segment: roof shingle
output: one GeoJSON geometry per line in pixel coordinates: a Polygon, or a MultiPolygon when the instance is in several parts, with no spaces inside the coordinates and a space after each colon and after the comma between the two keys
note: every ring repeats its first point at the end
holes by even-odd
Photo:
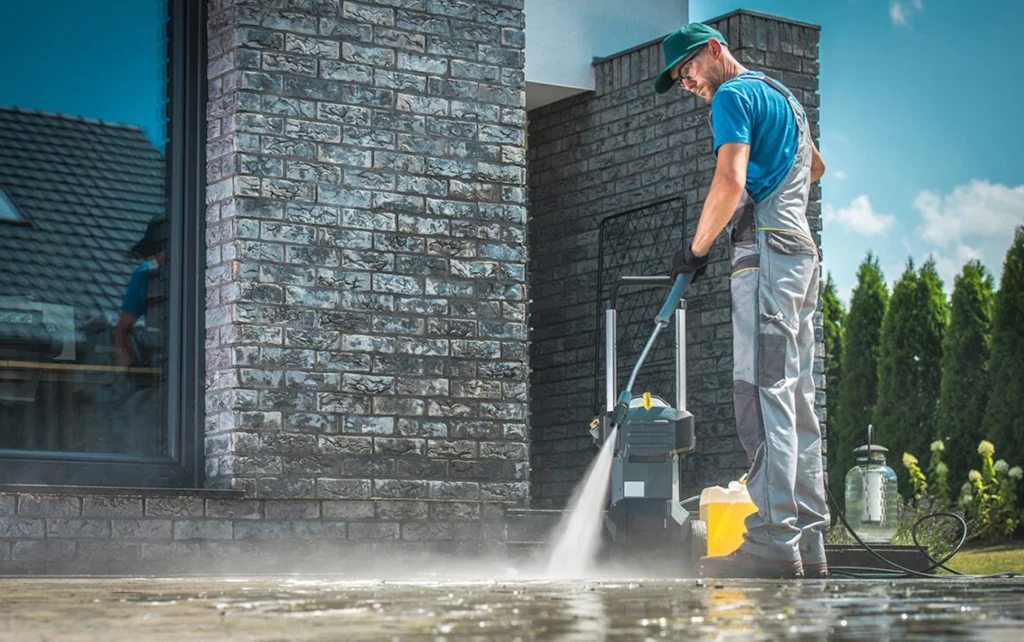
{"type": "Polygon", "coordinates": [[[0,220],[0,296],[32,296],[38,301],[75,306],[79,325],[98,313],[116,314],[124,287],[140,260],[128,248],[143,235],[148,220],[165,209],[165,159],[138,128],[52,113],[0,106],[0,186],[28,224],[0,220]]]}

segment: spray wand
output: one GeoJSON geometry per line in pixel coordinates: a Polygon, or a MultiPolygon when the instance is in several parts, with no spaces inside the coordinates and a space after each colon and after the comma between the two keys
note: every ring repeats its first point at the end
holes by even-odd
{"type": "Polygon", "coordinates": [[[662,329],[668,325],[676,308],[692,278],[692,273],[682,273],[677,276],[672,288],[655,320],[655,327],[631,373],[625,388],[618,397],[612,420],[613,427],[618,427],[626,420],[632,398],[632,389],[639,371],[648,354],[662,329]]]}

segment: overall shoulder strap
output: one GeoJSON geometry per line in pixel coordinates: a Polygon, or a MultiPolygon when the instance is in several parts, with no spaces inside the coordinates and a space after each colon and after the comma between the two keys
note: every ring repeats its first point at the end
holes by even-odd
{"type": "Polygon", "coordinates": [[[802,126],[806,123],[806,113],[800,104],[784,86],[776,80],[766,75],[760,75],[756,77],[780,92],[790,105],[793,111],[799,125],[802,126]]]}

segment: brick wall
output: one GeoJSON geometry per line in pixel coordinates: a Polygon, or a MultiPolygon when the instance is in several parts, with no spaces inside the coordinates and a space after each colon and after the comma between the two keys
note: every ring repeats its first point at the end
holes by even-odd
{"type": "Polygon", "coordinates": [[[371,563],[382,569],[397,556],[484,552],[502,540],[504,510],[490,501],[246,499],[230,493],[193,492],[189,494],[96,491],[73,494],[0,493],[0,573],[126,573],[155,572],[188,573],[333,572],[349,571],[371,563]]]}
{"type": "MultiPolygon", "coordinates": [[[[712,139],[706,103],[678,90],[657,96],[651,84],[663,65],[660,42],[655,42],[596,63],[597,90],[529,113],[530,227],[531,349],[532,507],[561,506],[594,454],[586,431],[589,421],[603,409],[603,383],[594,378],[594,360],[602,357],[603,346],[595,342],[599,306],[597,249],[600,222],[607,217],[672,198],[685,203],[686,238],[692,237],[713,173],[712,139]]],[[[732,340],[726,244],[722,236],[712,249],[708,276],[688,292],[688,333],[689,407],[697,421],[698,451],[685,459],[683,479],[688,492],[736,478],[746,470],[746,459],[736,437],[731,394],[732,340]]],[[[722,31],[738,60],[749,68],[764,71],[786,84],[806,108],[817,138],[818,27],[743,11],[708,22],[722,31]]],[[[808,216],[820,246],[820,191],[814,186],[808,216]]],[[[664,269],[679,242],[662,236],[664,269]]],[[[643,333],[650,333],[652,319],[643,319],[643,333]]],[[[815,367],[820,387],[822,370],[820,357],[815,367]]],[[[637,355],[626,358],[631,367],[637,355]]]]}
{"type": "Polygon", "coordinates": [[[322,500],[409,500],[418,511],[423,501],[516,502],[526,497],[528,484],[525,199],[525,114],[522,0],[371,0],[363,2],[311,0],[214,0],[209,7],[209,77],[206,470],[210,487],[241,490],[250,498],[316,498],[322,500]]]}

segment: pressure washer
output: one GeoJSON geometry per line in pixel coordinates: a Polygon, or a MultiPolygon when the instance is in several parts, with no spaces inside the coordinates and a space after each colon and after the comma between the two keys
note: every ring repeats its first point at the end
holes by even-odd
{"type": "Polygon", "coordinates": [[[606,412],[592,421],[590,433],[596,445],[602,446],[615,427],[619,428],[613,458],[609,505],[604,524],[613,543],[618,544],[677,542],[690,513],[683,507],[680,495],[680,457],[695,449],[694,418],[686,409],[686,308],[683,294],[691,279],[686,273],[673,280],[669,277],[622,276],[613,286],[605,314],[605,374],[606,412]],[[624,389],[617,394],[617,305],[620,288],[652,286],[672,288],[655,320],[654,329],[636,363],[624,389]],[[675,408],[662,398],[649,394],[633,395],[632,390],[640,370],[659,335],[674,320],[675,334],[675,408]]]}

